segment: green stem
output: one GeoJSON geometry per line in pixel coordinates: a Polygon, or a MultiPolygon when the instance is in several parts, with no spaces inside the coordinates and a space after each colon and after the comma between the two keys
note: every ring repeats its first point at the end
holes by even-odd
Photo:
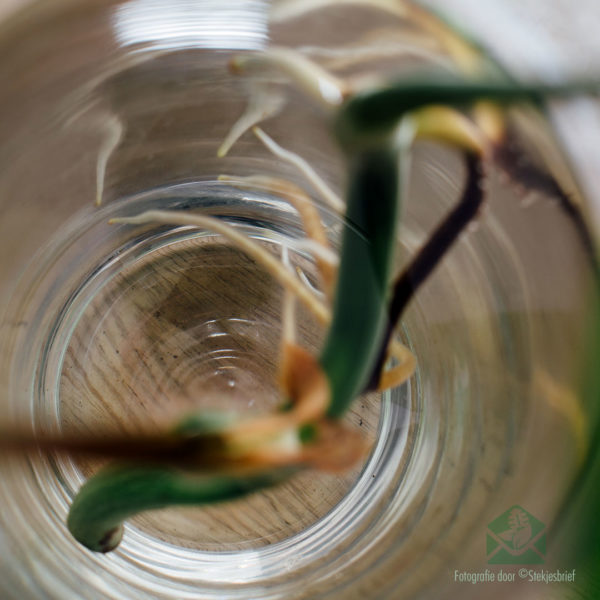
{"type": "Polygon", "coordinates": [[[546,97],[564,97],[578,94],[597,93],[600,87],[600,82],[570,82],[564,85],[540,84],[522,84],[501,80],[482,81],[462,79],[436,73],[428,77],[422,76],[412,80],[404,79],[380,88],[359,93],[351,97],[342,108],[337,119],[336,128],[338,137],[346,147],[364,143],[366,136],[380,136],[388,133],[403,115],[420,107],[431,105],[468,106],[479,100],[489,100],[499,104],[508,104],[518,102],[528,102],[541,105],[546,97]]]}
{"type": "Polygon", "coordinates": [[[249,493],[279,483],[298,469],[274,469],[249,475],[232,474],[198,475],[158,466],[139,466],[130,464],[106,468],[88,480],[80,490],[71,507],[67,523],[69,530],[78,541],[91,550],[99,552],[109,552],[118,545],[122,537],[124,520],[140,512],[177,505],[200,505],[236,499],[249,493]]]}
{"type": "Polygon", "coordinates": [[[328,416],[339,417],[345,412],[354,398],[364,389],[378,356],[381,343],[386,329],[390,274],[395,243],[399,208],[399,173],[397,153],[387,148],[365,150],[355,156],[350,167],[351,177],[347,202],[346,223],[342,242],[340,266],[333,313],[333,319],[321,357],[320,362],[329,379],[332,395],[328,416]]]}

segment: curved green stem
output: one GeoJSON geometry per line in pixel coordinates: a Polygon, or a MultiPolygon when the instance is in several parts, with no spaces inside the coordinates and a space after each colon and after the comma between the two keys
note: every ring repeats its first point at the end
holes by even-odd
{"type": "Polygon", "coordinates": [[[546,97],[565,97],[580,94],[597,93],[600,86],[600,82],[583,81],[564,84],[523,84],[502,80],[472,80],[434,73],[429,76],[423,75],[411,80],[405,78],[383,87],[358,93],[350,98],[340,110],[336,124],[336,133],[346,148],[364,144],[365,138],[386,135],[404,114],[424,106],[433,105],[468,106],[479,100],[489,100],[499,104],[508,104],[518,102],[527,102],[541,105],[546,97]]]}
{"type": "Polygon", "coordinates": [[[67,523],[69,530],[78,541],[91,550],[99,552],[112,551],[120,543],[123,533],[123,521],[139,512],[179,505],[200,505],[236,499],[249,493],[279,483],[298,470],[290,468],[273,469],[252,474],[232,474],[199,475],[158,466],[140,466],[131,464],[106,468],[88,480],[80,490],[71,507],[67,523]]]}

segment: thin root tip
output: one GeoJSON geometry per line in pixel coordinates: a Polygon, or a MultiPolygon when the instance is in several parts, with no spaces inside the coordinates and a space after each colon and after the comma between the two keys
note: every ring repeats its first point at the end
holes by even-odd
{"type": "Polygon", "coordinates": [[[137,216],[127,217],[115,217],[108,220],[108,224],[110,225],[119,224],[135,224],[139,216],[140,215],[135,215],[137,216]]]}
{"type": "Polygon", "coordinates": [[[244,62],[242,58],[238,56],[234,56],[229,60],[228,64],[228,68],[231,74],[238,74],[242,72],[243,66],[243,62],[244,62]]]}

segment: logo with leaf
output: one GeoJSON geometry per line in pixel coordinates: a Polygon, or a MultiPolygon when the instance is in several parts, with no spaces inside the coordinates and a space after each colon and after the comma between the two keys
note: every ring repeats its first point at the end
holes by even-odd
{"type": "Polygon", "coordinates": [[[532,530],[528,515],[523,509],[516,507],[511,509],[508,518],[509,529],[498,534],[500,538],[510,544],[514,550],[519,550],[526,546],[532,536],[532,530]]]}
{"type": "Polygon", "coordinates": [[[488,563],[497,564],[543,564],[546,547],[545,525],[520,506],[513,506],[488,525],[487,534],[487,551],[488,563]]]}

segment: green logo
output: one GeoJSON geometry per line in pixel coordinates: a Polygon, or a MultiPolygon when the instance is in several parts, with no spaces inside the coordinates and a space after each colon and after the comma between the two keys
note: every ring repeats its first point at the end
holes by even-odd
{"type": "Polygon", "coordinates": [[[546,550],[546,534],[545,525],[520,506],[515,505],[494,520],[488,525],[486,539],[487,560],[489,564],[543,564],[546,550]]]}

